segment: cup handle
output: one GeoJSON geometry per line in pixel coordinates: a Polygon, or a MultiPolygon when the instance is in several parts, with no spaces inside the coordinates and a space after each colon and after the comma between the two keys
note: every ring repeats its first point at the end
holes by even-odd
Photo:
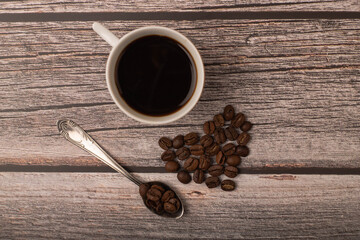
{"type": "Polygon", "coordinates": [[[101,24],[97,22],[94,22],[92,26],[93,30],[102,38],[113,47],[114,47],[118,44],[119,40],[119,38],[118,38],[111,32],[101,24]]]}

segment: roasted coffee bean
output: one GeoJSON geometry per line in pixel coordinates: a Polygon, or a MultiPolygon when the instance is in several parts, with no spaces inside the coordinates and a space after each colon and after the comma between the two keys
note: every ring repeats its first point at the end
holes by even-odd
{"type": "Polygon", "coordinates": [[[162,214],[164,210],[163,205],[161,202],[158,202],[155,208],[156,213],[158,214],[162,214]]]}
{"type": "Polygon", "coordinates": [[[199,140],[199,137],[197,133],[193,132],[192,132],[190,133],[189,133],[184,136],[184,140],[186,145],[192,145],[196,144],[199,140]]]}
{"type": "Polygon", "coordinates": [[[149,199],[146,199],[145,204],[149,207],[153,209],[155,209],[157,206],[159,202],[160,201],[153,201],[149,199]]]}
{"type": "Polygon", "coordinates": [[[173,147],[176,149],[178,149],[184,146],[184,137],[183,135],[180,135],[176,136],[173,140],[173,147]]]}
{"type": "Polygon", "coordinates": [[[232,118],[231,125],[233,126],[237,128],[238,128],[245,122],[245,118],[244,114],[240,113],[238,113],[238,115],[237,113],[233,119],[232,118]]]}
{"type": "Polygon", "coordinates": [[[231,126],[228,127],[224,130],[225,134],[226,137],[231,141],[237,140],[235,139],[238,137],[238,133],[235,127],[231,126]]]}
{"type": "Polygon", "coordinates": [[[204,123],[203,129],[205,134],[213,134],[215,130],[215,125],[213,121],[208,121],[204,123]]]}
{"type": "Polygon", "coordinates": [[[204,172],[202,170],[198,169],[194,172],[193,177],[193,181],[198,184],[201,184],[204,180],[205,179],[204,172]]]}
{"type": "Polygon", "coordinates": [[[168,202],[170,199],[175,197],[175,193],[171,190],[167,190],[169,191],[166,191],[163,195],[161,199],[162,202],[168,202]]]}
{"type": "Polygon", "coordinates": [[[196,158],[191,157],[189,158],[185,161],[183,166],[185,170],[190,171],[195,171],[197,168],[199,164],[199,160],[196,158]]]}
{"type": "Polygon", "coordinates": [[[176,198],[171,198],[168,202],[164,203],[164,210],[169,213],[172,214],[176,213],[179,210],[180,206],[180,201],[176,198]]]}
{"type": "Polygon", "coordinates": [[[213,143],[213,139],[212,136],[208,135],[205,135],[201,137],[200,139],[200,143],[204,148],[205,146],[205,148],[209,146],[213,143]]]}
{"type": "Polygon", "coordinates": [[[211,166],[208,170],[209,174],[212,176],[221,176],[219,175],[223,174],[223,170],[224,170],[223,166],[219,165],[215,165],[211,166]]]}
{"type": "Polygon", "coordinates": [[[142,198],[145,198],[146,196],[147,191],[150,189],[150,185],[146,183],[144,183],[140,185],[139,188],[139,192],[142,198]]]}
{"type": "Polygon", "coordinates": [[[159,145],[162,149],[167,150],[172,147],[172,142],[169,138],[165,137],[163,137],[159,139],[158,143],[159,145]]]}
{"type": "Polygon", "coordinates": [[[234,106],[228,105],[224,108],[224,111],[223,115],[225,120],[227,121],[232,120],[235,114],[235,111],[233,107],[234,106]]]}
{"type": "Polygon", "coordinates": [[[174,160],[176,156],[175,155],[174,151],[170,150],[167,150],[161,155],[161,159],[164,161],[169,161],[174,160]]]}
{"type": "Polygon", "coordinates": [[[200,169],[205,171],[206,170],[210,167],[211,164],[210,157],[205,155],[201,155],[199,161],[199,166],[198,166],[200,169]]]}
{"type": "Polygon", "coordinates": [[[221,151],[220,150],[216,156],[216,160],[217,164],[222,165],[224,165],[226,161],[226,157],[224,153],[221,151]]]}
{"type": "Polygon", "coordinates": [[[249,122],[247,121],[246,120],[240,128],[242,131],[246,132],[251,130],[252,126],[253,125],[249,122]]]}
{"type": "Polygon", "coordinates": [[[235,183],[231,180],[223,180],[221,183],[221,189],[225,191],[233,191],[235,188],[235,183]]]}
{"type": "Polygon", "coordinates": [[[147,192],[146,197],[147,195],[147,199],[148,199],[155,202],[160,200],[160,199],[162,196],[162,194],[160,190],[155,188],[150,188],[147,192]]]}
{"type": "Polygon", "coordinates": [[[176,152],[176,156],[177,156],[179,160],[183,160],[187,159],[190,155],[190,151],[187,147],[183,147],[179,149],[176,152]]]}
{"type": "Polygon", "coordinates": [[[177,172],[180,166],[178,162],[174,161],[169,161],[165,164],[165,168],[167,172],[177,172]]]}
{"type": "Polygon", "coordinates": [[[227,144],[223,146],[222,150],[223,152],[226,156],[233,155],[235,153],[236,147],[233,143],[227,143],[227,144]]]}
{"type": "Polygon", "coordinates": [[[240,146],[244,146],[249,142],[251,138],[249,134],[245,132],[242,132],[238,137],[236,141],[237,141],[237,142],[240,146]]]}
{"type": "Polygon", "coordinates": [[[199,156],[203,154],[204,154],[204,147],[201,145],[194,145],[190,147],[190,151],[192,155],[199,156]]]}
{"type": "Polygon", "coordinates": [[[221,144],[225,142],[226,140],[226,138],[225,133],[223,128],[217,128],[214,133],[214,137],[216,142],[219,144],[221,144]]]}
{"type": "Polygon", "coordinates": [[[209,177],[205,180],[205,184],[206,184],[208,188],[214,188],[218,186],[219,186],[220,182],[219,178],[217,177],[209,177]]]}
{"type": "Polygon", "coordinates": [[[186,184],[190,182],[191,181],[191,177],[189,173],[187,171],[183,170],[179,172],[178,171],[177,177],[180,182],[184,184],[186,184]]]}
{"type": "Polygon", "coordinates": [[[229,166],[225,167],[224,173],[227,177],[232,178],[236,177],[238,174],[238,168],[237,168],[233,166],[229,166]]]}
{"type": "Polygon", "coordinates": [[[165,191],[165,190],[162,186],[155,184],[154,184],[150,187],[158,190],[163,194],[165,191]]]}
{"type": "Polygon", "coordinates": [[[249,148],[246,146],[237,146],[236,149],[235,154],[236,154],[242,157],[245,157],[249,155],[249,148]]]}
{"type": "Polygon", "coordinates": [[[226,163],[231,166],[238,166],[241,162],[241,158],[237,155],[230,155],[232,156],[228,156],[227,159],[226,163]]]}
{"type": "Polygon", "coordinates": [[[205,149],[206,154],[211,156],[215,156],[220,150],[220,146],[214,142],[214,143],[205,149]]]}
{"type": "Polygon", "coordinates": [[[219,114],[215,115],[213,119],[214,123],[217,128],[224,126],[225,121],[223,116],[221,115],[223,114],[219,114]]]}

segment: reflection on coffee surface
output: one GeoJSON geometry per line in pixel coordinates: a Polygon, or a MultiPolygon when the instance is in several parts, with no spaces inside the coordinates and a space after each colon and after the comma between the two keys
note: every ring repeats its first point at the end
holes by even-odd
{"type": "Polygon", "coordinates": [[[196,85],[196,69],[192,57],[183,46],[176,41],[167,37],[152,35],[137,39],[128,45],[123,51],[118,60],[116,72],[116,83],[120,94],[129,106],[135,110],[144,114],[154,116],[158,116],[170,114],[176,111],[184,105],[185,105],[192,95],[196,85]]]}

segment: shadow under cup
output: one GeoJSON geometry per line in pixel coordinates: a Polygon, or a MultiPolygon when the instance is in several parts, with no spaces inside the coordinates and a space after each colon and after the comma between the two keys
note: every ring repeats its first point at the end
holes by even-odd
{"type": "Polygon", "coordinates": [[[185,47],[177,41],[166,36],[154,35],[147,35],[134,40],[124,48],[117,59],[115,71],[115,81],[117,89],[121,97],[127,104],[132,109],[141,114],[154,117],[159,117],[173,114],[185,106],[192,97],[197,84],[197,69],[193,57],[185,47]]]}

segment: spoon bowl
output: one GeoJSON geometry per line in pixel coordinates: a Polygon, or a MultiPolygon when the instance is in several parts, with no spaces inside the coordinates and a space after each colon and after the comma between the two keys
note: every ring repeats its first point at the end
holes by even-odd
{"type": "Polygon", "coordinates": [[[153,181],[151,182],[147,182],[148,185],[159,185],[163,187],[164,187],[165,190],[169,190],[173,191],[175,195],[174,197],[178,199],[180,203],[180,206],[177,212],[173,214],[168,213],[164,211],[161,213],[156,212],[153,208],[149,207],[146,203],[146,199],[144,197],[143,199],[144,205],[152,212],[160,216],[165,217],[178,219],[182,217],[184,213],[184,209],[183,204],[181,200],[174,190],[167,185],[161,182],[157,181],[153,181]]]}

